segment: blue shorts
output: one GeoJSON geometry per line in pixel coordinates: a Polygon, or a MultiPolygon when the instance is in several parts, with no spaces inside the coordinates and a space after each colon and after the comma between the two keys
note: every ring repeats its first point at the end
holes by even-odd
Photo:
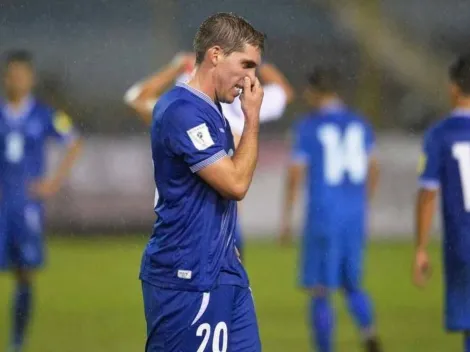
{"type": "Polygon", "coordinates": [[[360,288],[362,277],[363,255],[365,244],[364,226],[362,222],[358,222],[347,227],[341,226],[326,228],[322,225],[318,226],[316,231],[313,231],[304,235],[302,243],[301,256],[301,285],[305,288],[312,288],[320,286],[332,289],[340,287],[349,290],[360,288]]]}
{"type": "Polygon", "coordinates": [[[470,331],[470,263],[453,263],[451,266],[450,263],[445,263],[445,271],[444,275],[445,283],[445,326],[448,331],[470,331]]]}
{"type": "Polygon", "coordinates": [[[261,352],[261,345],[251,289],[228,285],[222,285],[209,292],[197,292],[170,290],[156,287],[146,282],[142,282],[145,315],[147,324],[147,335],[146,352],[211,352],[215,351],[248,352],[261,352]]]}
{"type": "Polygon", "coordinates": [[[42,205],[35,202],[30,202],[24,206],[10,207],[4,206],[0,208],[0,270],[6,270],[15,268],[32,269],[38,268],[43,265],[44,257],[44,246],[43,233],[44,213],[42,205]]]}

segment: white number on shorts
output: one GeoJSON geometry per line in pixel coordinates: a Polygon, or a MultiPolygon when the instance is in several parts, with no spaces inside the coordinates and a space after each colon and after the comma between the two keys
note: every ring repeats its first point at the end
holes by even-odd
{"type": "Polygon", "coordinates": [[[458,164],[462,190],[463,200],[465,211],[470,212],[470,143],[461,142],[453,145],[452,148],[452,153],[453,157],[457,160],[458,164]]]}
{"type": "Polygon", "coordinates": [[[352,183],[359,183],[363,182],[367,175],[367,156],[365,146],[364,129],[360,124],[352,123],[346,128],[343,138],[339,128],[333,124],[326,124],[319,129],[318,137],[323,146],[324,154],[324,165],[325,181],[330,185],[337,185],[341,183],[346,173],[348,173],[352,183]]]}
{"type": "MultiPolygon", "coordinates": [[[[214,329],[214,333],[212,343],[212,352],[226,352],[228,347],[228,331],[227,326],[225,322],[219,322],[214,329]]],[[[209,342],[211,334],[211,327],[208,323],[204,323],[199,326],[196,333],[197,336],[203,336],[203,340],[197,351],[198,352],[204,352],[209,342]]]]}
{"type": "Polygon", "coordinates": [[[23,135],[17,132],[11,132],[6,136],[5,141],[5,155],[7,160],[12,163],[18,163],[23,158],[24,152],[24,140],[23,135]]]}

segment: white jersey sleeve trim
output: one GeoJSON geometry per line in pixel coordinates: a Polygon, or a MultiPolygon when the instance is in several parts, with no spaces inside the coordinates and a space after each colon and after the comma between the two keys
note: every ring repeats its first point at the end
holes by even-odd
{"type": "Polygon", "coordinates": [[[212,164],[216,162],[226,156],[228,154],[224,151],[226,150],[221,150],[210,157],[190,167],[190,170],[194,173],[195,173],[212,164]]]}
{"type": "Polygon", "coordinates": [[[437,180],[431,179],[427,179],[423,178],[419,180],[419,186],[421,189],[432,190],[438,190],[440,187],[440,182],[437,180]]]}

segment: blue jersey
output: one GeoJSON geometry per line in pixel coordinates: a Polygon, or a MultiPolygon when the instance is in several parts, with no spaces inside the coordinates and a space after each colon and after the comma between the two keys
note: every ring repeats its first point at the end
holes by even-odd
{"type": "Polygon", "coordinates": [[[351,216],[364,219],[367,202],[367,189],[366,184],[368,172],[368,159],[374,144],[374,136],[371,128],[361,117],[350,111],[339,103],[309,114],[298,123],[294,130],[293,162],[306,165],[307,195],[307,233],[323,232],[320,227],[325,227],[327,232],[329,227],[336,224],[341,226],[341,220],[351,216]]]}
{"type": "Polygon", "coordinates": [[[225,199],[202,179],[197,175],[198,171],[228,155],[232,156],[234,148],[233,139],[230,127],[221,112],[220,106],[215,104],[209,97],[185,84],[179,84],[164,95],[155,106],[151,131],[152,156],[154,165],[154,177],[159,196],[155,209],[158,218],[154,226],[153,233],[144,253],[140,278],[158,287],[186,290],[205,291],[213,288],[218,284],[229,284],[248,286],[247,276],[235,253],[234,236],[237,213],[237,205],[235,201],[225,199]]]}
{"type": "Polygon", "coordinates": [[[441,189],[442,214],[444,229],[444,248],[446,260],[463,263],[470,263],[470,138],[470,110],[455,110],[450,116],[432,127],[425,134],[423,146],[423,154],[420,166],[420,186],[428,189],[441,189]]]}
{"type": "Polygon", "coordinates": [[[14,110],[7,104],[0,103],[0,183],[2,200],[10,205],[16,204],[21,205],[29,200],[29,187],[32,182],[44,177],[46,166],[46,143],[50,136],[65,143],[72,141],[75,135],[70,119],[65,113],[53,109],[29,97],[22,105],[19,110],[14,110]]]}

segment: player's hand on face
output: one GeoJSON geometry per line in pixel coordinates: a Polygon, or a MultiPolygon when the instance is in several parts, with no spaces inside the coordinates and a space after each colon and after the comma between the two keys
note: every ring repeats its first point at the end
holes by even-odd
{"type": "Polygon", "coordinates": [[[253,83],[248,76],[244,78],[244,86],[242,94],[240,95],[241,105],[246,121],[259,121],[260,110],[264,94],[264,90],[260,83],[259,79],[256,77],[253,83]]]}
{"type": "Polygon", "coordinates": [[[46,180],[41,180],[33,182],[30,186],[30,192],[33,197],[39,199],[47,199],[51,197],[56,194],[59,190],[60,186],[59,182],[52,179],[44,179],[46,180]]]}
{"type": "Polygon", "coordinates": [[[426,250],[422,249],[417,249],[415,253],[414,265],[413,270],[413,281],[416,286],[420,287],[424,287],[427,283],[430,277],[432,272],[431,270],[431,266],[428,254],[426,250]]]}

